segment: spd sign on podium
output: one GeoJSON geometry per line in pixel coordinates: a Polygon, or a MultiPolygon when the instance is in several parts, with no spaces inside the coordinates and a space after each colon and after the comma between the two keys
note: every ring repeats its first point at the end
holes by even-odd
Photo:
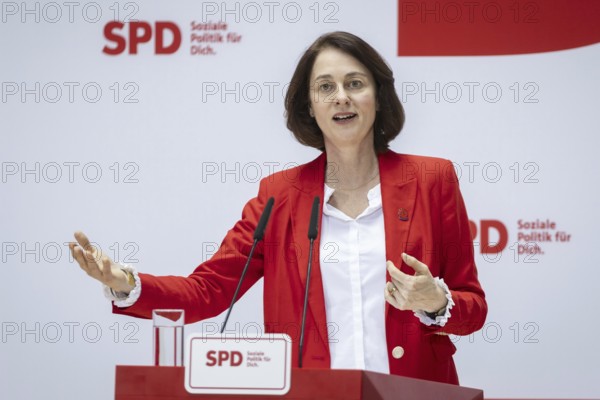
{"type": "Polygon", "coordinates": [[[286,394],[290,390],[291,372],[291,338],[284,334],[273,334],[257,337],[251,337],[203,336],[198,334],[189,336],[186,341],[185,388],[189,393],[198,394],[220,394],[263,395],[267,394],[280,395],[286,394]]]}

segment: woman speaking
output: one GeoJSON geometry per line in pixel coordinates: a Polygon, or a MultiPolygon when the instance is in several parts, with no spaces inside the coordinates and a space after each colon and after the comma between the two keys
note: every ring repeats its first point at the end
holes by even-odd
{"type": "MultiPolygon", "coordinates": [[[[436,158],[399,154],[388,149],[389,143],[401,132],[405,114],[394,87],[393,73],[379,54],[367,43],[351,33],[335,32],[320,36],[304,53],[295,69],[285,100],[287,125],[299,142],[322,152],[314,161],[261,179],[258,194],[245,205],[241,219],[228,232],[215,256],[198,266],[188,277],[154,276],[136,271],[132,266],[117,264],[91,246],[86,236],[78,231],[70,248],[81,269],[104,284],[115,313],[150,319],[153,309],[185,309],[186,324],[216,316],[228,307],[252,248],[254,231],[269,197],[276,199],[263,239],[251,258],[241,292],[247,291],[259,278],[264,278],[264,331],[289,334],[297,342],[302,318],[309,255],[307,234],[313,198],[320,197],[319,224],[311,276],[302,359],[306,368],[362,369],[455,384],[459,383],[452,356],[456,349],[447,334],[466,335],[482,328],[488,311],[484,293],[478,281],[468,218],[451,161],[436,158]]],[[[299,349],[294,345],[293,365],[299,357],[299,349]]]]}

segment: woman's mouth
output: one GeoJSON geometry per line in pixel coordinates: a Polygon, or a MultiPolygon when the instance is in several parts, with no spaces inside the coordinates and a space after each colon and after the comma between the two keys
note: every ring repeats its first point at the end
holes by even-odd
{"type": "Polygon", "coordinates": [[[345,113],[338,113],[333,116],[333,120],[339,123],[346,123],[352,121],[357,115],[356,113],[352,113],[349,112],[345,113]]]}

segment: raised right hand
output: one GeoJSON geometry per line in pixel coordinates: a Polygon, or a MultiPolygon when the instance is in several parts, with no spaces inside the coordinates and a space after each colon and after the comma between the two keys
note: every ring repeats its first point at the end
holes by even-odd
{"type": "Polygon", "coordinates": [[[85,271],[88,275],[113,289],[115,291],[128,294],[133,288],[129,283],[129,277],[124,271],[107,256],[90,244],[89,240],[83,232],[77,231],[74,235],[78,243],[70,242],[69,247],[74,258],[78,263],[81,269],[85,271]]]}

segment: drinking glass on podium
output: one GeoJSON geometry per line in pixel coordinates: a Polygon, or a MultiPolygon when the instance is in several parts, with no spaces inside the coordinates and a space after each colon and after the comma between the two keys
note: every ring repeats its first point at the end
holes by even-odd
{"type": "Polygon", "coordinates": [[[184,310],[162,309],[157,309],[152,312],[153,317],[154,345],[154,366],[183,366],[183,349],[184,327],[184,310]]]}

